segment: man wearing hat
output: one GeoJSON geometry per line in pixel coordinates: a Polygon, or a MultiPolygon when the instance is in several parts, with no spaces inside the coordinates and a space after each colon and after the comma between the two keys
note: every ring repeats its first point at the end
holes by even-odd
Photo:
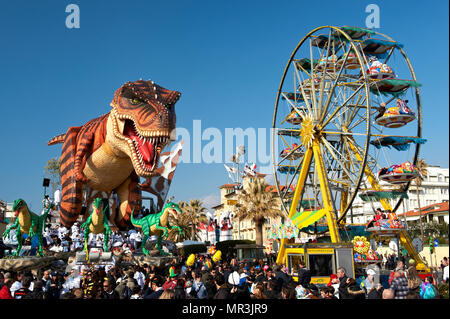
{"type": "Polygon", "coordinates": [[[151,280],[151,286],[152,292],[149,294],[144,296],[144,299],[159,299],[159,298],[162,294],[164,292],[164,288],[162,287],[163,283],[163,281],[161,277],[159,276],[154,276],[151,280]]]}
{"type": "Polygon", "coordinates": [[[164,283],[163,288],[164,290],[171,289],[173,290],[175,288],[177,281],[178,274],[176,273],[175,268],[174,266],[173,266],[169,268],[169,274],[166,282],[164,283]]]}

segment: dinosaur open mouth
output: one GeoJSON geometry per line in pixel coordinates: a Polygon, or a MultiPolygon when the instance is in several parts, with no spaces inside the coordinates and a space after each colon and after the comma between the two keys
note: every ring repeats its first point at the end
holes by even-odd
{"type": "Polygon", "coordinates": [[[123,135],[131,140],[132,142],[140,165],[143,170],[149,172],[153,171],[157,165],[159,158],[159,154],[166,144],[167,144],[168,138],[163,136],[143,136],[138,130],[132,120],[126,119],[123,132],[123,135]]]}

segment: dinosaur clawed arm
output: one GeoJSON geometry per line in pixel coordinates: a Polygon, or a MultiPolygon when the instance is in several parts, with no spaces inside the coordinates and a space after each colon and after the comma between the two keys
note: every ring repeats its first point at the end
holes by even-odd
{"type": "Polygon", "coordinates": [[[94,138],[94,135],[91,131],[82,136],[82,140],[77,149],[75,157],[74,166],[75,171],[74,175],[77,182],[86,183],[88,180],[82,171],[83,171],[88,156],[88,152],[92,146],[92,142],[94,138]]]}
{"type": "Polygon", "coordinates": [[[148,189],[150,186],[151,182],[151,178],[149,177],[147,177],[144,183],[139,183],[138,186],[143,190],[148,189]]]}

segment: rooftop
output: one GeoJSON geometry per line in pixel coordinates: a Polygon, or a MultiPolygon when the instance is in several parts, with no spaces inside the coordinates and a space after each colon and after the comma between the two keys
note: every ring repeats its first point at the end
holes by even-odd
{"type": "MultiPolygon", "coordinates": [[[[449,202],[441,202],[443,203],[432,204],[421,208],[421,213],[422,215],[426,215],[432,213],[447,212],[448,214],[449,208],[449,202]]],[[[417,209],[406,212],[406,217],[408,217],[419,216],[419,212],[418,209],[417,209]]],[[[403,213],[399,213],[398,216],[403,216],[403,213]]]]}

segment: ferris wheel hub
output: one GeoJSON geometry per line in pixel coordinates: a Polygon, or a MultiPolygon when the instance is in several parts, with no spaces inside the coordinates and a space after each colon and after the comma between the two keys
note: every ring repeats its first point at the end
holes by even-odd
{"type": "Polygon", "coordinates": [[[300,129],[300,133],[301,143],[305,148],[310,148],[312,145],[316,132],[316,126],[315,126],[313,118],[310,116],[306,116],[303,120],[302,125],[300,129]]]}

